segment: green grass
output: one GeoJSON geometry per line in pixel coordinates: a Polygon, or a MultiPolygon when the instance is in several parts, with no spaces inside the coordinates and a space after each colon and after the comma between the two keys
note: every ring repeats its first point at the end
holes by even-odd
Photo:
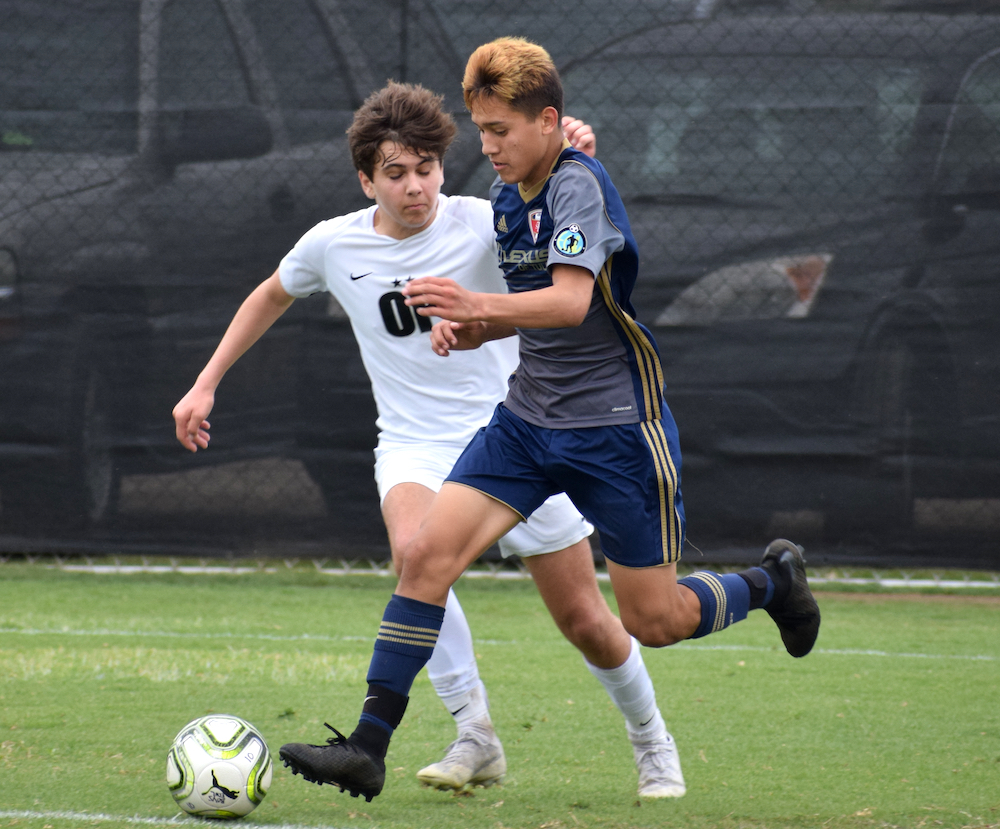
{"type": "MultiPolygon", "coordinates": [[[[1000,597],[836,592],[820,594],[824,622],[816,652],[799,661],[785,655],[769,617],[762,613],[718,635],[661,651],[644,651],[662,709],[680,748],[689,794],[677,801],[636,803],[636,775],[621,718],[571,647],[559,636],[530,583],[483,579],[458,583],[510,768],[505,786],[456,797],[418,787],[415,770],[437,759],[453,735],[453,724],[422,674],[415,684],[409,712],[390,749],[386,790],[371,803],[307,783],[276,766],[271,792],[245,823],[294,826],[576,829],[580,827],[723,827],[1000,827],[1000,597]]],[[[165,752],[177,730],[195,716],[218,711],[239,714],[258,725],[274,752],[285,741],[323,742],[325,721],[349,731],[357,720],[374,632],[393,584],[387,578],[326,576],[303,569],[235,576],[78,574],[37,565],[7,564],[0,567],[0,827],[138,826],[179,815],[164,784],[165,752]]]]}

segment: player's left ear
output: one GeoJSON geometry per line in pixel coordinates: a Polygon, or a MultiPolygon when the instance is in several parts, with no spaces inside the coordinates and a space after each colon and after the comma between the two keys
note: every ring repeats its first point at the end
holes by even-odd
{"type": "Polygon", "coordinates": [[[539,114],[538,121],[542,134],[547,135],[558,129],[561,134],[561,118],[558,112],[555,108],[550,106],[543,109],[539,114]]]}

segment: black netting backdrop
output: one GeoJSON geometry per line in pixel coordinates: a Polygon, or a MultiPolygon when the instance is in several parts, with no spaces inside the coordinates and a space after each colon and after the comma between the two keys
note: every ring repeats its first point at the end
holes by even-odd
{"type": "Polygon", "coordinates": [[[419,82],[443,94],[462,129],[446,163],[447,191],[485,196],[492,175],[461,102],[460,79],[469,52],[498,35],[521,35],[547,46],[561,70],[568,111],[594,125],[600,156],[624,198],[643,261],[634,304],[661,347],[669,403],[680,428],[689,540],[705,553],[761,548],[773,535],[786,535],[829,555],[1000,565],[1000,219],[1000,6],[989,2],[634,0],[512,4],[460,0],[0,0],[0,551],[85,550],[223,554],[309,554],[384,558],[387,549],[372,472],[376,411],[344,312],[322,295],[299,301],[226,376],[217,396],[211,449],[192,456],[176,444],[171,409],[193,382],[240,303],[312,224],[367,205],[348,156],[344,131],[361,100],[388,79],[419,82]]]}

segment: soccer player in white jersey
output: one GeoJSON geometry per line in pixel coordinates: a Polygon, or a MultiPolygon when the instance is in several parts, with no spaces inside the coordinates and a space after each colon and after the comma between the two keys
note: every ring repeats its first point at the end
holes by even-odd
{"type": "MultiPolygon", "coordinates": [[[[492,208],[486,199],[441,196],[444,155],[456,132],[452,117],[441,110],[441,98],[418,86],[392,83],[370,96],[355,115],[348,137],[362,189],[376,203],[367,209],[322,222],[307,232],[274,272],[241,305],[212,358],[174,411],[177,439],[192,452],[209,447],[209,416],[217,387],[227,371],[297,298],[328,290],[347,312],[371,381],[378,411],[375,474],[394,563],[415,535],[434,496],[473,434],[487,423],[518,361],[516,338],[503,339],[441,361],[430,348],[431,320],[408,307],[401,289],[412,279],[427,275],[449,277],[472,291],[495,292],[505,290],[495,248],[492,208]]],[[[639,794],[648,797],[678,797],[686,792],[674,741],[665,726],[637,642],[627,634],[598,589],[588,537],[593,530],[564,495],[554,497],[499,542],[502,555],[521,555],[559,629],[583,654],[588,667],[623,713],[639,772],[639,794]]],[[[455,593],[449,591],[442,630],[427,668],[433,686],[456,721],[458,735],[442,760],[417,772],[421,783],[443,789],[497,783],[507,770],[504,752],[490,719],[485,689],[479,677],[469,627],[455,593]]],[[[588,126],[569,118],[563,120],[568,140],[592,155],[597,144],[588,126]]],[[[322,771],[292,766],[311,782],[324,783],[322,771]]]]}

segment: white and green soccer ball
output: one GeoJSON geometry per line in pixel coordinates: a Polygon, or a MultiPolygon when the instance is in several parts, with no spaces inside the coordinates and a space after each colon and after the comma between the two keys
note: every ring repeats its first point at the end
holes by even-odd
{"type": "Polygon", "coordinates": [[[247,815],[262,801],[271,783],[273,770],[269,751],[262,735],[249,722],[232,715],[214,714],[199,718],[189,723],[178,733],[167,755],[166,778],[168,787],[177,804],[184,812],[198,817],[233,818],[247,815]]]}

